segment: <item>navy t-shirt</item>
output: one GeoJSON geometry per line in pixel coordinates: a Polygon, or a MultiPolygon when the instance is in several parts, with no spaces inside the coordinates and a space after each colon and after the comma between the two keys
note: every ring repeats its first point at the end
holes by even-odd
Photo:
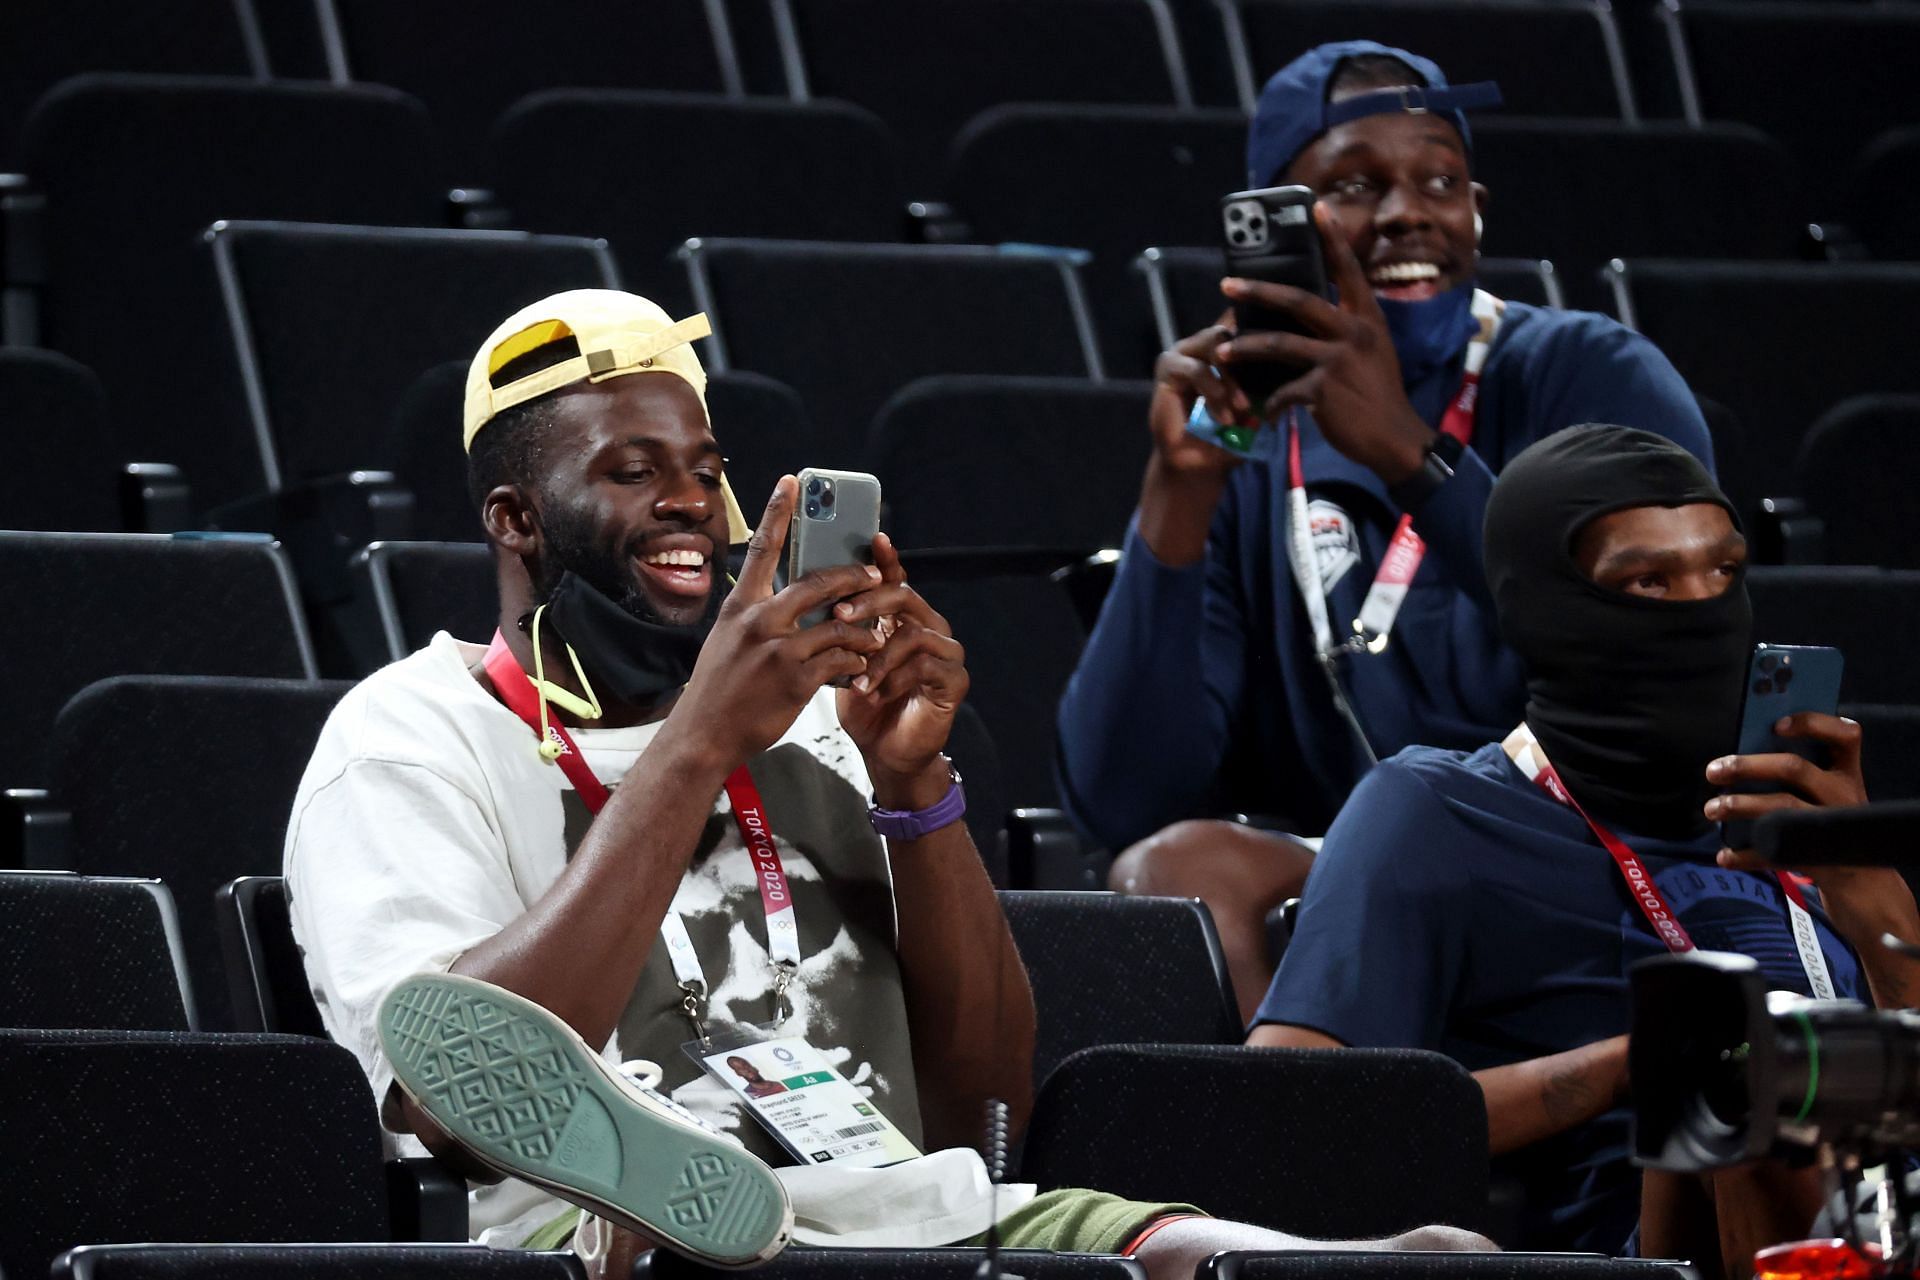
{"type": "MultiPolygon", "coordinates": [[[[1296,930],[1255,1021],[1312,1027],[1355,1047],[1408,1047],[1440,1051],[1473,1071],[1546,1056],[1626,1033],[1629,1020],[1626,968],[1664,950],[1627,892],[1618,868],[1580,817],[1525,778],[1496,743],[1468,753],[1416,746],[1381,764],[1361,783],[1331,828],[1306,886],[1296,930]]],[[[1627,1112],[1622,1109],[1497,1162],[1527,1187],[1524,1224],[1529,1246],[1620,1252],[1638,1222],[1639,1173],[1628,1164],[1627,1112]]],[[[1774,877],[1716,867],[1717,832],[1683,843],[1619,833],[1641,857],[1698,948],[1742,952],[1760,963],[1773,987],[1811,994],[1792,941],[1783,893],[1774,877]]],[[[1868,999],[1858,962],[1811,893],[1807,896],[1838,995],[1868,999]]]]}

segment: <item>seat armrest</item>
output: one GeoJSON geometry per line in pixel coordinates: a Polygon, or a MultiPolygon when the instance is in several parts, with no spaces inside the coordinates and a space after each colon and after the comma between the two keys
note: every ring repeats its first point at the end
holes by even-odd
{"type": "Polygon", "coordinates": [[[0,173],[0,285],[0,344],[37,347],[41,342],[40,293],[47,279],[45,195],[33,187],[26,174],[0,173]]]}
{"type": "Polygon", "coordinates": [[[414,498],[391,471],[358,470],[299,481],[285,487],[228,503],[210,513],[212,526],[225,530],[270,533],[284,543],[305,596],[312,602],[335,604],[353,595],[349,564],[354,551],[376,541],[407,541],[412,535],[414,498]]]}
{"type": "Polygon", "coordinates": [[[1066,590],[1085,629],[1091,633],[1116,575],[1120,551],[1107,548],[1057,570],[1051,575],[1051,579],[1066,590]]]}
{"type": "Polygon", "coordinates": [[[943,244],[971,242],[973,236],[972,228],[952,205],[936,201],[911,201],[904,208],[906,239],[911,243],[943,244]]]}
{"type": "Polygon", "coordinates": [[[121,472],[120,499],[124,527],[130,532],[173,533],[192,528],[194,523],[191,489],[182,470],[173,464],[154,462],[127,463],[121,472]]]}
{"type": "Polygon", "coordinates": [[[1105,891],[1107,873],[1114,858],[1107,850],[1087,845],[1061,809],[1019,808],[1008,814],[1005,831],[1009,888],[1105,891]]]}
{"type": "Polygon", "coordinates": [[[446,217],[448,226],[457,229],[498,230],[512,227],[512,216],[493,189],[478,187],[463,187],[450,190],[446,193],[446,217]]]}
{"type": "Polygon", "coordinates": [[[1802,499],[1780,497],[1761,499],[1753,528],[1754,559],[1758,564],[1824,564],[1825,548],[1824,521],[1809,511],[1802,499]]]}
{"type": "Polygon", "coordinates": [[[4,804],[4,812],[0,814],[0,869],[46,870],[66,868],[72,814],[42,789],[6,789],[0,792],[0,804],[4,804]]]}
{"type": "Polygon", "coordinates": [[[463,1241],[469,1240],[467,1185],[465,1180],[450,1172],[445,1165],[430,1156],[392,1159],[385,1163],[393,1241],[463,1241]]]}

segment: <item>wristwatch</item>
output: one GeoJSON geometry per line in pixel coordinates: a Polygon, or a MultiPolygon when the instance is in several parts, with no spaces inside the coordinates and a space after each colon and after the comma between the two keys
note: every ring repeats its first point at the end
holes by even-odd
{"type": "Polygon", "coordinates": [[[949,759],[947,765],[950,778],[950,788],[941,800],[926,808],[915,810],[891,810],[874,805],[869,808],[869,819],[876,832],[885,838],[899,840],[915,840],[960,820],[966,811],[966,801],[961,776],[949,759]]]}
{"type": "Polygon", "coordinates": [[[1438,431],[1424,454],[1421,468],[1406,479],[1389,488],[1389,497],[1402,511],[1412,511],[1421,505],[1451,479],[1465,447],[1459,439],[1438,431]]]}

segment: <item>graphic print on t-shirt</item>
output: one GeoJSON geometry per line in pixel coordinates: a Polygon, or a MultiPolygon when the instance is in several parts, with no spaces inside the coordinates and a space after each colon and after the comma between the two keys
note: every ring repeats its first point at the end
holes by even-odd
{"type": "MultiPolygon", "coordinates": [[[[1771,987],[1811,995],[1810,986],[1793,940],[1781,891],[1773,877],[1681,862],[1654,871],[1654,880],[1699,950],[1737,952],[1757,961],[1771,987]]],[[[1838,996],[1864,999],[1864,986],[1854,956],[1819,915],[1815,925],[1838,996]]],[[[1629,906],[1622,912],[1621,927],[1628,940],[1627,963],[1665,950],[1649,933],[1645,920],[1636,907],[1629,906]]]]}
{"type": "MultiPolygon", "coordinates": [[[[800,932],[801,969],[789,993],[795,1011],[778,1034],[802,1036],[917,1144],[920,1128],[894,934],[894,911],[884,847],[866,819],[867,800],[829,762],[833,752],[851,748],[843,735],[830,735],[812,747],[782,743],[749,764],[771,823],[791,891],[800,932]]],[[[766,947],[766,920],[757,880],[724,795],[707,821],[675,900],[709,984],[707,1028],[716,1039],[761,1027],[774,1016],[773,974],[766,947]]],[[[680,1047],[694,1037],[664,944],[656,942],[616,1034],[621,1058],[646,1058],[662,1066],[667,1093],[774,1164],[790,1163],[790,1158],[746,1115],[730,1092],[700,1072],[680,1047]]],[[[585,807],[570,789],[563,796],[569,852],[587,828],[585,807]]]]}
{"type": "Polygon", "coordinates": [[[1315,498],[1309,502],[1308,509],[1312,543],[1323,591],[1330,595],[1337,584],[1359,560],[1358,535],[1352,519],[1343,508],[1324,498],[1315,498]]]}

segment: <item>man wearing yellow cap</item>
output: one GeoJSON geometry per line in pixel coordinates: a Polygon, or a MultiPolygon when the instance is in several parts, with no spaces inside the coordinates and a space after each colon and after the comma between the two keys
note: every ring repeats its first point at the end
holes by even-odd
{"type": "Polygon", "coordinates": [[[490,1244],[575,1247],[613,1268],[643,1238],[722,1266],[752,1266],[788,1243],[939,1245],[969,1239],[998,1219],[1009,1244],[1115,1252],[1153,1231],[1139,1256],[1169,1277],[1219,1248],[1298,1245],[1288,1237],[1090,1192],[1005,1188],[995,1201],[976,1153],[986,1099],[1005,1099],[1017,1128],[1029,1105],[1034,1012],[1023,969],[964,823],[964,790],[942,750],[968,683],[960,644],[910,586],[885,535],[874,539],[873,564],[824,570],[774,590],[797,484],[783,478],[752,536],[726,483],[691,342],[708,332],[704,316],[676,322],[644,298],[592,289],[555,295],[508,318],[483,345],[468,374],[465,421],[470,485],[496,559],[501,625],[490,646],[444,635],[355,688],[331,717],[296,797],[284,858],[295,930],[327,1030],[360,1057],[400,1146],[418,1152],[415,1135],[484,1182],[470,1200],[471,1234],[490,1244]],[[728,544],[746,541],[746,562],[730,591],[722,581],[728,544]],[[739,1062],[785,1089],[753,1092],[739,1062]]]}

